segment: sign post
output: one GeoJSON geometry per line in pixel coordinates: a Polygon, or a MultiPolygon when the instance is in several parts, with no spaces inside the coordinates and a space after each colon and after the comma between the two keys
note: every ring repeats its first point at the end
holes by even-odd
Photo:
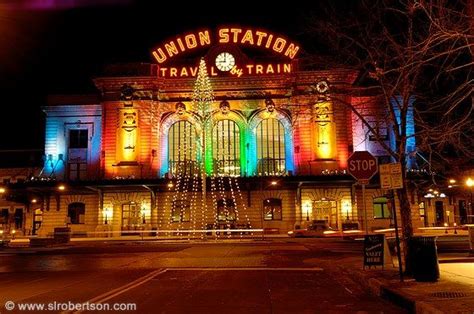
{"type": "Polygon", "coordinates": [[[377,173],[378,169],[377,163],[377,159],[367,151],[355,151],[348,159],[348,171],[362,186],[362,205],[364,212],[365,223],[365,227],[366,235],[368,234],[368,222],[366,205],[365,196],[365,187],[369,182],[370,179],[377,173]]]}
{"type": "Polygon", "coordinates": [[[400,281],[404,282],[403,281],[403,274],[401,254],[399,233],[398,228],[397,213],[395,205],[395,197],[394,190],[397,189],[403,188],[403,178],[400,163],[392,163],[380,165],[380,182],[382,188],[390,190],[390,197],[392,210],[394,221],[395,234],[396,238],[397,256],[399,267],[399,271],[400,281]]]}

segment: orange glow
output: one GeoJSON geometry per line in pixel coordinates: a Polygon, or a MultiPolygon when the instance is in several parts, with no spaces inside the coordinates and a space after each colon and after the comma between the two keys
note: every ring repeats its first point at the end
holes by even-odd
{"type": "Polygon", "coordinates": [[[33,199],[32,198],[31,203],[37,203],[37,199],[33,199]]]}
{"type": "Polygon", "coordinates": [[[469,187],[473,187],[474,185],[474,180],[472,178],[468,178],[466,181],[466,185],[469,187]]]}
{"type": "Polygon", "coordinates": [[[167,41],[167,42],[152,51],[152,55],[154,56],[158,63],[162,63],[171,58],[187,50],[191,50],[200,47],[209,46],[211,43],[211,38],[210,34],[208,30],[204,30],[196,33],[189,33],[183,36],[176,37],[175,39],[167,41]]]}
{"type": "Polygon", "coordinates": [[[62,184],[58,186],[58,190],[63,191],[65,190],[65,185],[62,184]]]}
{"type": "Polygon", "coordinates": [[[176,37],[167,41],[153,50],[152,54],[158,63],[161,64],[170,59],[188,50],[205,47],[215,43],[220,44],[234,43],[235,44],[262,47],[266,48],[291,59],[294,59],[300,49],[298,45],[281,36],[267,32],[250,28],[229,27],[223,27],[218,29],[215,35],[215,40],[208,30],[187,33],[176,37]]]}
{"type": "MultiPolygon", "coordinates": [[[[230,74],[240,77],[243,75],[255,75],[278,74],[288,74],[293,72],[292,64],[282,63],[284,64],[277,63],[275,64],[247,64],[240,66],[234,66],[230,72],[230,74]]],[[[196,77],[198,69],[198,67],[180,66],[182,67],[159,67],[158,73],[159,77],[179,78],[184,77],[196,77]]],[[[209,76],[218,76],[220,72],[213,66],[209,66],[209,76]]]]}
{"type": "Polygon", "coordinates": [[[271,181],[271,185],[276,186],[277,185],[277,181],[271,181]]]}
{"type": "Polygon", "coordinates": [[[333,108],[331,102],[325,102],[323,103],[318,103],[313,106],[313,117],[314,147],[315,155],[316,159],[333,159],[335,156],[335,124],[333,118],[333,108]]]}
{"type": "Polygon", "coordinates": [[[120,117],[120,124],[117,130],[117,162],[126,161],[136,161],[138,157],[138,114],[137,110],[133,109],[123,109],[119,111],[120,117]]]}
{"type": "Polygon", "coordinates": [[[6,192],[6,189],[2,187],[0,187],[0,194],[2,194],[6,192]]]}

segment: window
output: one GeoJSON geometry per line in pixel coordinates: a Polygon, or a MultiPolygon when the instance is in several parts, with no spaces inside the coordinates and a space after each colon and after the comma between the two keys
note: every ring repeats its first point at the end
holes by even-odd
{"type": "MultiPolygon", "coordinates": [[[[381,117],[380,119],[369,121],[368,122],[378,136],[380,140],[381,140],[385,141],[389,139],[388,132],[388,130],[385,122],[384,122],[381,117]]],[[[369,135],[369,140],[372,141],[377,141],[377,137],[374,133],[370,132],[369,135]]]]}
{"type": "Polygon", "coordinates": [[[232,221],[236,220],[235,202],[231,199],[222,199],[217,201],[217,207],[218,221],[232,221]]]}
{"type": "Polygon", "coordinates": [[[219,175],[236,176],[240,176],[240,133],[238,125],[233,120],[219,120],[213,128],[213,156],[216,171],[219,175]]]}
{"type": "Polygon", "coordinates": [[[80,203],[76,202],[68,205],[68,214],[69,222],[72,224],[84,224],[85,207],[85,203],[80,203]]]}
{"type": "Polygon", "coordinates": [[[88,137],[88,129],[75,129],[73,130],[69,130],[69,138],[68,161],[68,178],[71,180],[78,180],[86,178],[87,174],[87,159],[88,137]]]}
{"type": "Polygon", "coordinates": [[[195,128],[189,121],[178,121],[171,126],[168,135],[168,156],[170,173],[175,175],[179,173],[182,174],[192,174],[200,170],[194,169],[196,165],[196,137],[195,128]]]}
{"type": "Polygon", "coordinates": [[[7,208],[2,208],[0,211],[0,224],[8,224],[9,213],[9,209],[7,208]]]}
{"type": "Polygon", "coordinates": [[[88,146],[88,130],[86,129],[77,129],[75,130],[69,130],[69,148],[87,148],[88,146]]]}
{"type": "Polygon", "coordinates": [[[280,199],[273,198],[269,198],[264,200],[263,209],[264,213],[264,220],[282,220],[282,200],[280,199]]]}
{"type": "Polygon", "coordinates": [[[391,217],[391,213],[388,207],[387,202],[387,198],[385,197],[377,197],[379,198],[374,198],[373,202],[374,218],[377,219],[390,219],[391,217]]]}
{"type": "Polygon", "coordinates": [[[23,222],[24,212],[23,208],[17,208],[16,207],[14,216],[15,224],[15,229],[21,229],[23,226],[23,222]]]}
{"type": "Polygon", "coordinates": [[[258,170],[259,175],[272,175],[283,174],[285,171],[285,131],[281,122],[273,118],[268,118],[270,119],[263,120],[259,123],[256,129],[257,148],[258,170]]]}
{"type": "Polygon", "coordinates": [[[173,201],[172,208],[172,222],[189,222],[190,220],[190,202],[186,200],[175,200],[177,201],[173,201]]]}

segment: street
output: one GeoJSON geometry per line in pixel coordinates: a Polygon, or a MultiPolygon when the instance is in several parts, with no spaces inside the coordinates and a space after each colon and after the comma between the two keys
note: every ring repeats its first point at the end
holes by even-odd
{"type": "Polygon", "coordinates": [[[136,304],[136,311],[142,313],[289,313],[302,312],[306,313],[329,312],[399,313],[403,310],[382,299],[371,295],[350,278],[333,267],[338,259],[360,253],[360,243],[335,239],[280,239],[272,241],[176,243],[145,242],[83,243],[62,249],[33,251],[3,251],[0,256],[0,301],[2,305],[9,301],[15,302],[15,312],[21,304],[83,303],[136,304]]]}

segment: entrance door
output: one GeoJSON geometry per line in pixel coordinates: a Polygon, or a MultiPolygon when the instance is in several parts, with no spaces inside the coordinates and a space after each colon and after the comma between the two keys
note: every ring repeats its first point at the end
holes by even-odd
{"type": "Polygon", "coordinates": [[[436,222],[436,226],[442,226],[444,223],[444,217],[443,202],[441,201],[436,201],[435,204],[435,210],[436,222]]]}
{"type": "Polygon", "coordinates": [[[336,201],[324,200],[320,200],[322,201],[317,201],[313,202],[313,219],[318,220],[325,220],[331,228],[337,229],[338,225],[337,206],[336,201]]]}
{"type": "Polygon", "coordinates": [[[134,231],[141,230],[142,226],[139,206],[135,203],[122,204],[122,235],[128,235],[132,234],[135,235],[139,233],[134,231]]]}
{"type": "Polygon", "coordinates": [[[460,200],[459,203],[459,223],[462,224],[466,224],[467,222],[467,210],[466,201],[464,200],[460,200]]]}

